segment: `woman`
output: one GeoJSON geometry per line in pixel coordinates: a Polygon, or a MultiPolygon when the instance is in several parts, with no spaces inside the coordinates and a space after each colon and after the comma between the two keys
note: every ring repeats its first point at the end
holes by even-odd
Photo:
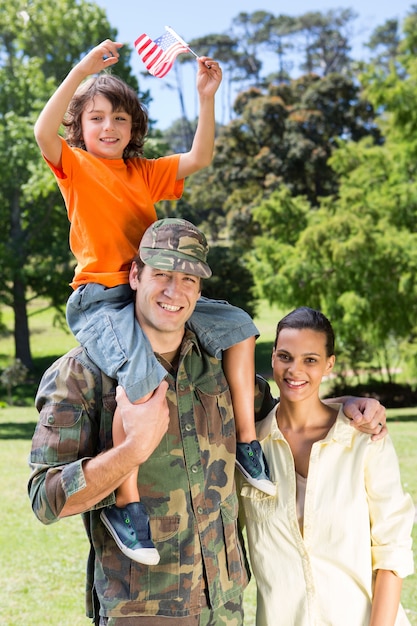
{"type": "Polygon", "coordinates": [[[321,312],[302,306],[279,321],[272,357],[273,377],[280,390],[280,402],[257,427],[258,437],[270,468],[271,478],[277,485],[276,496],[267,496],[254,489],[239,477],[243,520],[246,525],[251,561],[258,588],[257,626],[396,626],[410,624],[400,604],[402,578],[414,572],[411,533],[414,517],[414,506],[409,495],[402,491],[397,457],[389,436],[372,443],[368,435],[355,430],[339,405],[327,405],[320,400],[319,391],[322,378],[329,375],[335,363],[333,330],[329,321],[321,312]]]}

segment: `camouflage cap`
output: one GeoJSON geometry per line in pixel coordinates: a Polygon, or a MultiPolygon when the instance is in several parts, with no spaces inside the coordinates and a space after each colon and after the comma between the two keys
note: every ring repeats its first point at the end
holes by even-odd
{"type": "Polygon", "coordinates": [[[212,274],[211,270],[206,262],[208,250],[208,245],[204,234],[191,223],[185,220],[176,218],[166,218],[155,222],[144,232],[139,248],[139,255],[144,263],[154,268],[191,274],[204,278],[209,278],[212,274]]]}

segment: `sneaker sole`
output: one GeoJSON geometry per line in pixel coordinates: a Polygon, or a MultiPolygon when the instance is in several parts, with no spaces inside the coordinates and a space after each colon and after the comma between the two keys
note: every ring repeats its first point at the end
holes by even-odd
{"type": "Polygon", "coordinates": [[[103,512],[101,512],[100,517],[107,530],[114,540],[121,552],[134,561],[146,565],[157,565],[160,560],[160,556],[156,548],[142,548],[137,550],[133,550],[124,545],[103,512]]]}
{"type": "Polygon", "coordinates": [[[249,484],[266,494],[272,496],[276,496],[276,485],[271,481],[266,480],[262,479],[259,480],[252,477],[239,462],[240,461],[235,461],[236,466],[245,478],[249,484]]]}

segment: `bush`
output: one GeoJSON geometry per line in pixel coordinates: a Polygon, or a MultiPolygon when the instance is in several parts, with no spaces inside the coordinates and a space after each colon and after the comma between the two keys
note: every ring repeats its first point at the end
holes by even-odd
{"type": "Polygon", "coordinates": [[[381,402],[387,408],[397,408],[417,406],[417,392],[408,384],[391,383],[372,380],[365,384],[351,385],[336,384],[327,393],[327,397],[336,397],[346,395],[350,395],[375,398],[381,402]]]}

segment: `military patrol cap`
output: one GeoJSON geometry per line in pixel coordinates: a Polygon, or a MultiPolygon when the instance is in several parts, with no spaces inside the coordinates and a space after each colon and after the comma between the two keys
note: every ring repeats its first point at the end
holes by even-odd
{"type": "Polygon", "coordinates": [[[206,261],[209,248],[204,234],[191,223],[183,219],[173,218],[166,218],[155,222],[144,232],[139,248],[139,254],[142,261],[153,268],[190,274],[204,278],[209,278],[212,274],[211,270],[206,261]]]}

